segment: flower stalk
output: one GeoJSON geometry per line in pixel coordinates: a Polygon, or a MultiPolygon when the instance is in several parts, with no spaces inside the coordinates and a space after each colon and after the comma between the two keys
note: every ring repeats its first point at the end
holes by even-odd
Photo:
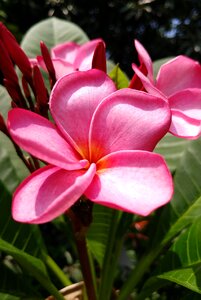
{"type": "Polygon", "coordinates": [[[89,201],[84,199],[84,200],[80,199],[68,212],[67,210],[67,214],[71,221],[73,231],[78,254],[82,272],[85,284],[87,295],[89,300],[97,300],[97,297],[95,288],[93,284],[94,278],[93,280],[93,275],[91,269],[91,265],[90,258],[88,252],[86,238],[86,233],[89,226],[92,220],[92,203],[89,201]]]}

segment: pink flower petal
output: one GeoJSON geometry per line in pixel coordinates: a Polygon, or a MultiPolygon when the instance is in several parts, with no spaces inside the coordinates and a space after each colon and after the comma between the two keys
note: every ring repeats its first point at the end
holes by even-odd
{"type": "Polygon", "coordinates": [[[80,47],[81,46],[73,42],[65,42],[67,43],[63,43],[56,46],[51,49],[51,57],[54,58],[59,58],[64,60],[72,64],[74,63],[75,58],[77,54],[77,52],[80,47]]]}
{"type": "Polygon", "coordinates": [[[183,113],[185,115],[191,118],[201,121],[201,87],[200,89],[192,88],[193,89],[188,89],[178,92],[173,95],[168,99],[169,101],[170,108],[174,110],[175,111],[179,111],[183,113]]]}
{"type": "Polygon", "coordinates": [[[134,42],[136,50],[137,50],[140,63],[145,65],[148,73],[148,77],[151,82],[153,82],[153,66],[152,61],[148,53],[141,43],[137,40],[134,41],[134,42]]]}
{"type": "Polygon", "coordinates": [[[56,79],[58,79],[65,75],[69,74],[75,71],[76,71],[73,65],[70,63],[61,59],[52,59],[52,61],[55,71],[56,75],[56,79]]]}
{"type": "Polygon", "coordinates": [[[80,160],[80,156],[78,154],[68,143],[61,135],[57,130],[54,124],[39,115],[34,113],[27,110],[16,108],[9,111],[8,116],[8,125],[9,131],[12,137],[17,144],[25,150],[38,158],[47,162],[65,169],[72,170],[79,169],[86,166],[88,162],[85,160],[80,160]]]}
{"type": "Polygon", "coordinates": [[[184,114],[183,112],[172,109],[171,111],[172,113],[172,122],[170,127],[169,132],[176,136],[181,137],[188,139],[194,139],[198,138],[201,134],[201,121],[193,118],[191,118],[184,114]]]}
{"type": "Polygon", "coordinates": [[[84,72],[76,72],[63,77],[56,82],[50,98],[50,109],[56,123],[66,137],[70,140],[80,153],[86,157],[88,154],[88,135],[91,119],[94,112],[99,103],[107,96],[116,90],[116,88],[113,82],[104,72],[95,69],[84,72]]]}
{"type": "Polygon", "coordinates": [[[85,195],[91,200],[97,203],[110,207],[145,216],[149,214],[154,210],[170,201],[173,191],[173,187],[172,178],[163,159],[160,155],[148,152],[140,151],[119,151],[121,152],[112,153],[100,160],[97,166],[98,170],[91,184],[85,192],[85,195]]]}
{"type": "Polygon", "coordinates": [[[78,50],[74,63],[75,68],[79,69],[80,71],[84,71],[89,70],[92,68],[92,64],[93,56],[95,49],[99,42],[103,42],[102,39],[94,39],[82,45],[78,50]]]}
{"type": "Polygon", "coordinates": [[[160,97],[164,99],[167,99],[165,95],[158,89],[155,86],[149,79],[147,76],[145,76],[135,64],[132,64],[132,67],[134,71],[141,81],[143,85],[147,92],[157,97],[160,97]]]}
{"type": "Polygon", "coordinates": [[[93,117],[91,125],[89,141],[90,141],[90,145],[91,155],[90,160],[94,162],[109,153],[121,150],[153,150],[157,143],[168,131],[170,124],[170,118],[171,116],[168,103],[161,98],[157,98],[149,94],[135,90],[129,89],[121,89],[112,94],[99,105],[93,117]]]}
{"type": "Polygon", "coordinates": [[[156,87],[160,90],[167,96],[169,96],[183,89],[192,88],[201,88],[201,67],[199,63],[187,57],[181,55],[173,59],[162,65],[158,73],[156,87]]]}
{"type": "Polygon", "coordinates": [[[38,224],[50,221],[66,211],[77,201],[91,182],[96,171],[96,167],[93,163],[88,170],[67,171],[56,167],[48,166],[42,168],[35,172],[23,181],[17,189],[14,194],[12,206],[12,216],[17,221],[27,223],[34,223],[38,224]]]}

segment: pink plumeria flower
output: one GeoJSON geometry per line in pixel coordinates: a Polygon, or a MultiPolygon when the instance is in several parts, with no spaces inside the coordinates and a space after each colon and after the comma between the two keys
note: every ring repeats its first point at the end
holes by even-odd
{"type": "Polygon", "coordinates": [[[31,223],[39,223],[48,222],[66,211],[83,195],[92,201],[106,206],[141,215],[147,215],[157,208],[170,201],[173,191],[172,178],[163,159],[160,155],[151,152],[157,143],[167,132],[170,122],[170,110],[165,100],[139,91],[126,88],[117,91],[113,82],[104,72],[94,69],[83,72],[77,72],[63,77],[55,84],[50,97],[50,110],[55,124],[35,113],[22,109],[17,108],[9,111],[8,122],[9,132],[16,143],[34,156],[48,163],[48,165],[36,171],[26,178],[17,189],[13,197],[12,212],[13,218],[17,221],[31,223]]]}
{"type": "Polygon", "coordinates": [[[153,74],[153,65],[150,56],[142,45],[136,39],[135,46],[139,55],[140,67],[137,67],[134,63],[132,66],[135,72],[135,76],[131,82],[131,88],[139,88],[139,79],[147,92],[153,95],[160,96],[168,101],[172,115],[172,120],[169,132],[176,136],[191,139],[198,138],[201,134],[201,65],[196,61],[182,55],[170,60],[161,66],[155,81],[153,74]]]}
{"type": "MultiPolygon", "coordinates": [[[[104,44],[103,39],[95,39],[80,45],[73,42],[68,42],[60,44],[56,46],[51,49],[51,56],[57,79],[58,79],[65,75],[69,74],[78,70],[83,71],[90,70],[92,67],[93,56],[97,46],[100,42],[104,44]]],[[[30,59],[30,60],[34,66],[36,64],[46,71],[47,71],[46,65],[42,56],[37,56],[37,59],[30,59]]]]}

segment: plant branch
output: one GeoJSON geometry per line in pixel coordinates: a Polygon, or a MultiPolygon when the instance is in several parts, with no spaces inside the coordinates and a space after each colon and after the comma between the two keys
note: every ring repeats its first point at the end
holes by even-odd
{"type": "MultiPolygon", "coordinates": [[[[88,299],[91,300],[95,300],[97,299],[96,292],[95,288],[93,284],[94,279],[93,276],[91,269],[90,259],[88,253],[87,245],[86,240],[86,234],[88,226],[83,225],[83,221],[85,222],[87,218],[86,217],[85,221],[81,218],[79,217],[83,214],[78,204],[75,209],[70,209],[67,213],[71,221],[74,234],[74,236],[77,248],[79,260],[81,267],[82,272],[87,293],[88,299]]],[[[85,218],[86,216],[88,214],[85,214],[85,218]]],[[[90,220],[89,224],[92,221],[90,220]]]]}

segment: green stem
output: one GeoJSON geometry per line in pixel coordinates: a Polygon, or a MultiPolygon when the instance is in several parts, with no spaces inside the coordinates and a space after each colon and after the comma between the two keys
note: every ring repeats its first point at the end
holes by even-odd
{"type": "Polygon", "coordinates": [[[56,276],[60,281],[64,287],[72,284],[72,283],[68,277],[64,273],[56,263],[49,255],[45,254],[43,254],[43,260],[45,263],[49,268],[56,276]]]}
{"type": "Polygon", "coordinates": [[[85,285],[88,297],[89,300],[96,300],[97,298],[95,289],[93,285],[93,278],[90,266],[90,260],[88,254],[87,246],[86,243],[86,239],[82,237],[81,239],[76,237],[77,238],[75,238],[78,251],[78,254],[81,267],[85,285]]]}
{"type": "Polygon", "coordinates": [[[90,266],[92,277],[93,281],[92,283],[94,287],[96,295],[96,299],[97,297],[98,290],[97,287],[97,281],[95,269],[94,265],[94,261],[91,253],[89,249],[88,250],[88,254],[90,266]]]}
{"type": "Polygon", "coordinates": [[[116,234],[118,226],[118,222],[120,214],[119,210],[114,210],[111,222],[110,229],[108,234],[108,238],[106,246],[103,264],[102,269],[101,277],[100,281],[99,300],[109,300],[111,295],[112,290],[112,286],[114,278],[114,273],[111,272],[112,265],[114,265],[114,264],[115,259],[113,262],[114,256],[114,249],[116,234]]]}
{"type": "Polygon", "coordinates": [[[70,218],[72,225],[72,227],[77,248],[78,256],[81,267],[82,272],[85,285],[87,294],[89,300],[97,300],[97,297],[95,288],[93,284],[94,278],[93,274],[92,273],[91,266],[86,240],[86,233],[89,225],[91,221],[90,217],[92,210],[88,206],[89,210],[88,211],[82,208],[85,208],[85,203],[87,206],[88,202],[84,203],[80,202],[70,210],[66,213],[70,218]]]}

